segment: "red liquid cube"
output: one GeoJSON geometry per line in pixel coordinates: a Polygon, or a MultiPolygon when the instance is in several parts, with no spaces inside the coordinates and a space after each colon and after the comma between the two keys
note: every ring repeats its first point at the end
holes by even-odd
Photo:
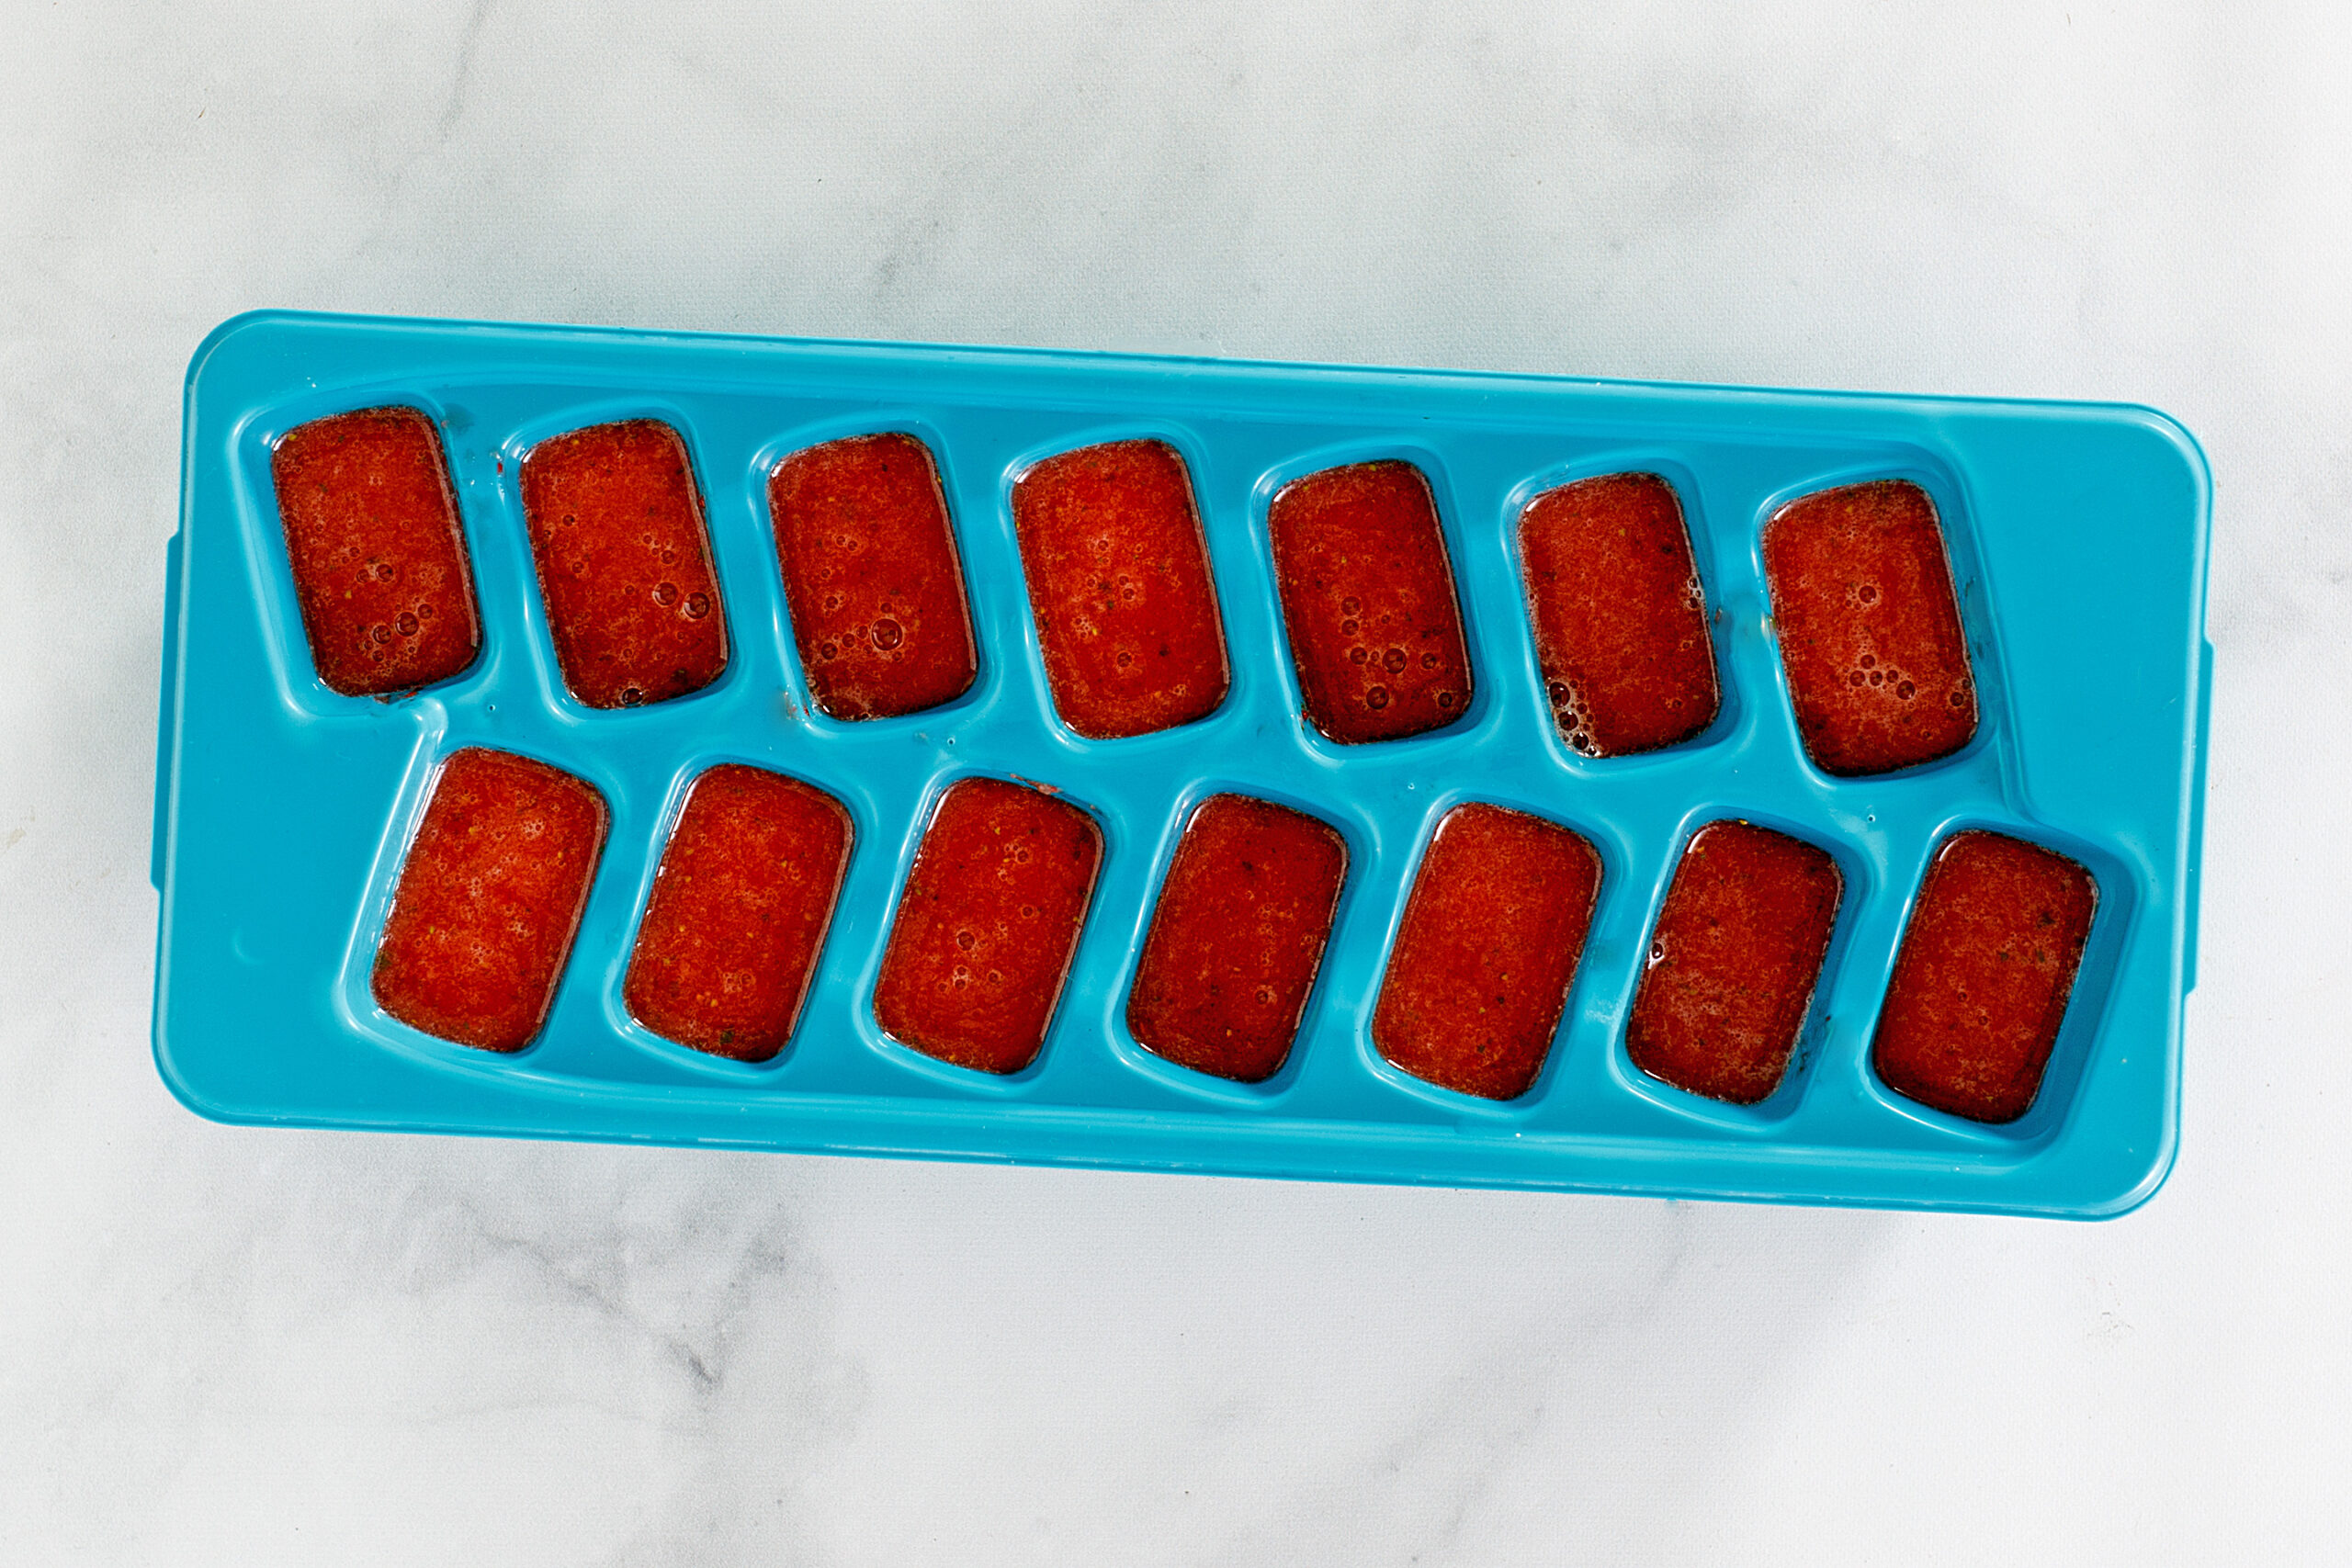
{"type": "Polygon", "coordinates": [[[772,1058],[790,1038],[808,992],[846,870],[853,833],[849,813],[833,796],[797,780],[751,766],[725,763],[696,778],[662,855],[625,982],[624,999],[632,1016],[657,1034],[698,1050],[748,1062],[772,1058]]]}
{"type": "Polygon", "coordinates": [[[400,875],[372,972],[372,994],[387,1013],[423,1032],[481,1049],[511,1053],[529,1043],[542,1029],[582,917],[606,830],[607,812],[600,794],[586,782],[540,761],[490,749],[467,749],[446,760],[400,875]]]}
{"type": "Polygon", "coordinates": [[[1909,481],[1883,480],[1821,491],[1788,504],[1766,525],[1762,543],[1776,630],[1797,722],[1808,752],[1824,771],[1844,777],[1893,771],[1944,757],[1967,743],[1978,725],[1977,701],[1949,561],[1932,500],[1909,481]]]}
{"type": "Polygon", "coordinates": [[[992,778],[967,778],[944,792],[920,845],[898,908],[875,994],[875,1015],[883,1031],[902,1043],[956,1065],[1000,1074],[1020,1071],[1035,1058],[1043,1043],[1075,953],[1099,867],[1103,840],[1090,814],[1039,791],[992,778]]]}
{"type": "Polygon", "coordinates": [[[1244,1082],[1261,1081],[1279,1071],[1290,1052],[1333,924],[1348,856],[1339,831],[1317,818],[1260,799],[1222,794],[1201,804],[1187,825],[1164,881],[1134,980],[1126,1015],[1130,1033],[1146,1048],[1182,1066],[1244,1082]]]}
{"type": "Polygon", "coordinates": [[[1430,486],[1419,469],[1406,461],[1385,460],[1326,469],[1291,482],[1275,494],[1267,514],[1283,617],[1308,720],[1327,738],[1343,743],[1373,742],[1424,733],[1457,722],[1469,708],[1472,678],[1458,602],[1430,486]]]}
{"type": "Polygon", "coordinates": [[[1136,736],[1192,722],[1212,712],[1227,694],[1229,675],[1216,599],[1189,476],[1180,454],[1161,441],[1134,440],[1086,447],[1045,459],[1027,470],[1013,487],[1012,510],[1044,661],[1057,712],[1075,732],[1096,739],[1136,736]]]}
{"type": "Polygon", "coordinates": [[[1946,1113],[1990,1123],[2012,1122],[2024,1114],[2036,1099],[2070,996],[2096,908],[2098,889],[2088,871],[2064,855],[2003,835],[1973,829],[1956,834],[1939,850],[1925,878],[1897,958],[1873,1043],[1873,1063],[1881,1079],[1895,1091],[1946,1113]]]}
{"type": "Polygon", "coordinates": [[[1651,951],[1626,1028],[1627,1053],[1640,1070],[1690,1092],[1740,1105],[1768,1099],[1783,1078],[1815,987],[1842,894],[1842,877],[1833,857],[1814,844],[1741,821],[1717,821],[1699,829],[1685,850],[1653,931],[1651,951]]]}
{"type": "Polygon", "coordinates": [[[1624,473],[1583,479],[1541,494],[1524,509],[1518,525],[1522,570],[1539,663],[1561,735],[1588,756],[1611,757],[1668,747],[1703,732],[1718,713],[1720,695],[1704,600],[1683,514],[1672,487],[1656,474],[1624,473]]]}
{"type": "Polygon", "coordinates": [[[656,420],[636,420],[585,428],[537,444],[521,465],[521,491],[526,521],[553,642],[566,686],[583,705],[607,709],[667,700],[699,690],[723,671],[728,657],[724,619],[699,497],[684,443],[674,429],[656,420]]]}
{"type": "Polygon", "coordinates": [[[440,439],[430,419],[414,408],[385,406],[333,416],[299,426],[280,440],[272,455],[272,471],[300,611],[315,669],[328,688],[347,696],[401,693],[449,679],[472,664],[481,644],[481,627],[458,507],[440,439]]]}
{"type": "Polygon", "coordinates": [[[1396,1066],[1443,1088],[1499,1101],[1518,1098],[1532,1087],[1549,1051],[1595,908],[1601,870],[1599,855],[1579,834],[1542,818],[1484,803],[1457,806],[1441,821],[1414,879],[1371,1025],[1374,1045],[1396,1066]]]}
{"type": "Polygon", "coordinates": [[[770,479],[770,499],[783,584],[801,666],[816,706],[832,717],[854,720],[907,715],[950,701],[970,688],[978,673],[977,647],[959,558],[937,469],[929,448],[912,435],[890,433],[835,441],[797,453],[781,463],[770,479]]]}

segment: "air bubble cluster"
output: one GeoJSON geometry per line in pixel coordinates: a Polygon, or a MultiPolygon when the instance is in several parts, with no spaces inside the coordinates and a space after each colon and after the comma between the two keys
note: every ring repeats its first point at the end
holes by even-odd
{"type": "Polygon", "coordinates": [[[1555,710],[1555,723],[1570,748],[1581,755],[1597,756],[1601,754],[1600,746],[1592,732],[1589,707],[1583,698],[1566,682],[1551,681],[1546,682],[1546,691],[1555,710]]]}
{"type": "MultiPolygon", "coordinates": [[[[1848,683],[1851,688],[1860,689],[1865,687],[1886,690],[1900,701],[1907,703],[1917,697],[1917,684],[1896,667],[1883,664],[1874,654],[1862,653],[1847,671],[1848,683]]],[[[1951,705],[1960,706],[1964,698],[1956,693],[1951,705]]]]}

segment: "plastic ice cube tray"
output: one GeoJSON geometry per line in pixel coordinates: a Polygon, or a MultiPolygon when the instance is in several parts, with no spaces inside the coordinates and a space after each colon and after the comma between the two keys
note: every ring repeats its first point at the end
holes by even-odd
{"type": "Polygon", "coordinates": [[[2184,430],[2147,409],[1624,384],[1571,379],[264,313],[227,321],[197,352],[187,380],[182,528],[171,546],[153,872],[163,897],[153,1042],[164,1078],[191,1108],[220,1120],[1412,1182],[2093,1215],[2129,1209],[2162,1182],[2176,1146],[2182,998],[2192,984],[2209,651],[2202,631],[2209,479],[2184,430]],[[440,759],[473,744],[533,755],[593,782],[612,808],[609,840],[545,1032],[524,1052],[498,1056],[415,1032],[374,1004],[368,977],[396,876],[440,759]],[[1233,687],[1208,718],[1155,736],[1092,742],[1059,725],[1048,697],[1007,502],[1014,476],[1053,452],[1136,434],[1170,442],[1190,466],[1224,615],[1233,687]],[[1775,506],[1819,488],[1894,476],[1923,485],[1941,514],[1983,705],[1975,739],[1947,760],[1886,776],[1833,779],[1805,759],[1773,640],[1758,536],[1775,506]],[[1094,813],[1106,837],[1102,874],[1050,1035],[1033,1066],[1003,1078],[940,1064],[884,1036],[870,1000],[894,902],[933,800],[972,773],[1041,781],[1094,813]],[[748,761],[812,781],[848,805],[857,835],[842,898],[797,1034],[773,1062],[744,1066],[668,1043],[628,1017],[621,981],[660,852],[688,782],[718,761],[748,761]],[[1433,1088],[1386,1065],[1366,1032],[1410,876],[1439,816],[1472,798],[1538,812],[1583,832],[1605,863],[1596,917],[1547,1064],[1529,1094],[1497,1104],[1433,1088]],[[461,676],[395,701],[336,696],[312,671],[269,477],[273,442],[306,420],[393,402],[425,410],[444,434],[485,620],[481,656],[461,676]],[[767,511],[766,478],[785,456],[835,436],[898,430],[936,453],[970,589],[982,670],[965,696],[910,717],[845,724],[813,711],[788,631],[767,511]],[[1887,1089],[1870,1067],[1871,1030],[1910,905],[1934,847],[1972,825],[2047,843],[2091,869],[2102,899],[2040,1100],[2006,1127],[1944,1117],[1887,1089]],[[556,667],[518,504],[519,459],[546,436],[633,415],[662,418],[684,434],[706,502],[733,655],[718,682],[682,700],[605,712],[572,701],[556,667]],[[1136,956],[1179,829],[1201,798],[1227,789],[1293,804],[1340,827],[1351,855],[1334,933],[1289,1063],[1262,1085],[1189,1073],[1137,1047],[1123,1021],[1136,956]],[[1433,486],[1463,604],[1477,689],[1461,723],[1404,741],[1343,748],[1306,727],[1272,574],[1265,512],[1282,482],[1331,464],[1393,456],[1419,464],[1433,486]],[[1537,675],[1513,541],[1525,502],[1567,479],[1634,469],[1665,475],[1681,497],[1713,622],[1724,708],[1695,741],[1644,756],[1592,760],[1562,742],[1537,675]],[[1717,818],[1758,820],[1830,849],[1847,892],[1796,1059],[1779,1092],[1753,1108],[1699,1100],[1634,1069],[1621,1038],[1650,925],[1685,839],[1717,818]]]}

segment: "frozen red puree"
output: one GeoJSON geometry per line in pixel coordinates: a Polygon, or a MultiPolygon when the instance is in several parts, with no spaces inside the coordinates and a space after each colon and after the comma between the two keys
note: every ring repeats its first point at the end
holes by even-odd
{"type": "Polygon", "coordinates": [[[993,778],[967,778],[945,791],[920,845],[898,908],[875,993],[875,1015],[883,1031],[900,1043],[956,1065],[995,1073],[1013,1073],[1030,1065],[1040,1050],[1074,954],[1102,857],[1102,834],[1088,812],[1044,793],[993,778]]]}
{"type": "Polygon", "coordinates": [[[1460,719],[1469,707],[1472,680],[1455,589],[1430,484],[1419,469],[1406,461],[1385,460],[1322,470],[1289,483],[1273,497],[1268,515],[1279,595],[1307,717],[1326,737],[1346,744],[1386,740],[1438,729],[1460,719]]]}
{"type": "Polygon", "coordinates": [[[2070,859],[2028,842],[1984,830],[1957,833],[1939,849],[1925,878],[1900,950],[1877,1029],[1872,1057],[1881,1080],[1903,1095],[1948,1113],[1986,1122],[2014,1122],[2033,1104],[2065,1010],[2094,913],[2098,889],[2087,870],[2070,859]]]}
{"type": "Polygon", "coordinates": [[[978,673],[977,649],[960,563],[937,468],[929,448],[910,434],[891,433],[837,440],[792,455],[771,476],[770,499],[783,583],[800,662],[816,706],[832,717],[854,720],[907,715],[947,702],[968,690],[978,673]]]}
{"type": "Polygon", "coordinates": [[[1542,818],[1483,803],[1453,808],[1441,822],[1416,874],[1371,1024],[1374,1044],[1391,1064],[1442,1087],[1493,1100],[1513,1100],[1532,1087],[1549,1050],[1593,913],[1601,872],[1599,855],[1579,834],[1542,818]]]}
{"type": "Polygon", "coordinates": [[[1317,818],[1260,799],[1224,794],[1203,802],[1187,824],[1163,884],[1131,990],[1126,1016],[1129,1032],[1145,1048],[1188,1068],[1245,1082],[1258,1082],[1277,1073],[1290,1053],[1332,925],[1347,863],[1346,844],[1337,830],[1317,818]]]}
{"type": "Polygon", "coordinates": [[[788,1041],[805,1000],[845,872],[852,839],[852,821],[840,801],[808,784],[755,767],[724,763],[695,779],[662,858],[623,989],[629,1013],[652,1032],[695,1049],[749,1062],[769,1059],[788,1041]]]}
{"type": "Polygon", "coordinates": [[[1884,479],[1818,492],[1785,505],[1767,525],[1761,539],[1775,626],[1797,721],[1807,750],[1825,772],[1846,776],[1894,771],[1945,756],[1964,745],[1975,731],[1979,711],[1951,570],[1932,500],[1916,483],[1884,479]]]}
{"type": "Polygon", "coordinates": [[[636,420],[585,428],[539,443],[521,465],[521,491],[526,524],[555,649],[567,688],[586,706],[614,708],[662,701],[699,690],[721,673],[729,658],[724,619],[700,502],[684,443],[674,429],[656,420],[636,420]]]}
{"type": "Polygon", "coordinates": [[[1672,486],[1655,473],[1620,473],[1584,479],[1540,494],[1521,514],[1519,533],[1522,570],[1538,660],[1559,732],[1578,751],[1601,758],[1651,750],[1689,739],[1712,724],[1721,702],[1704,600],[1682,512],[1672,486]]]}
{"type": "Polygon", "coordinates": [[[1229,676],[1216,594],[1189,476],[1180,454],[1161,441],[1132,440],[1085,447],[1045,459],[1025,471],[1012,490],[1012,510],[1044,662],[1057,712],[1078,733],[1096,739],[1135,736],[1190,723],[1216,709],[1228,689],[1229,676]]]}
{"type": "Polygon", "coordinates": [[[372,994],[387,1013],[421,1031],[467,1045],[504,1053],[518,1050],[539,1034],[581,919],[606,830],[607,812],[600,794],[584,781],[544,763],[503,751],[468,748],[446,760],[400,875],[372,973],[372,994]]]}
{"type": "Polygon", "coordinates": [[[1625,1043],[1634,1064],[1646,1073],[1695,1094],[1745,1105],[1767,1099],[1782,1080],[1819,976],[1842,893],[1842,877],[1832,856],[1815,845],[1741,821],[1717,821],[1699,829],[1685,850],[1653,931],[1648,961],[1628,1021],[1625,1043]]]}
{"type": "Polygon", "coordinates": [[[330,689],[348,696],[405,692],[448,679],[471,665],[481,643],[480,623],[457,503],[440,439],[430,419],[413,407],[383,407],[335,415],[298,426],[277,442],[271,467],[300,611],[317,674],[330,689]]]}

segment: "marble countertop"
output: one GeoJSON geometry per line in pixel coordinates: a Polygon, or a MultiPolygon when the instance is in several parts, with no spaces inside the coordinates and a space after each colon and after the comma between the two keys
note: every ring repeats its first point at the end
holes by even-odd
{"type": "Polygon", "coordinates": [[[2320,1560],[2344,1551],[2345,1256],[2352,1145],[2329,1119],[2352,1011],[2341,790],[2352,750],[2335,684],[2352,640],[2352,186],[2351,18],[2336,8],[2144,7],[1661,6],[815,6],[707,14],[484,1],[465,6],[14,6],[0,30],[0,1560],[11,1563],[1457,1563],[2320,1560]],[[147,1054],[156,898],[146,879],[164,542],[175,524],[181,376],[210,325],[259,306],[2154,403],[2199,434],[2217,476],[2210,635],[2218,650],[2199,987],[2188,1005],[2183,1151],[2167,1189],[2128,1218],[2095,1224],[242,1129],[203,1123],[170,1100],[147,1054]]]}

